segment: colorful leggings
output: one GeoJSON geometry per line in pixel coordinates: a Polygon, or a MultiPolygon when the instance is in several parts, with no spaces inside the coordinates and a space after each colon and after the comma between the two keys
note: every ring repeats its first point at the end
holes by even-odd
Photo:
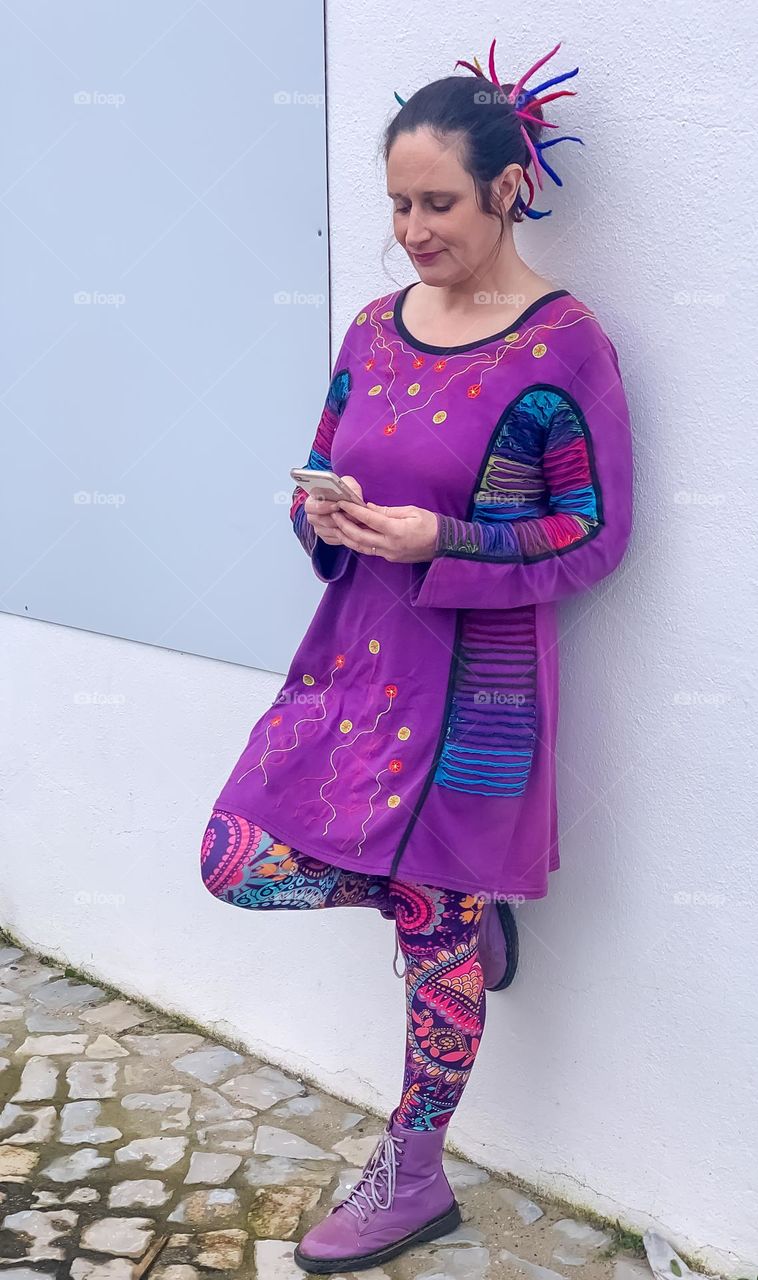
{"type": "Polygon", "coordinates": [[[476,1056],[485,1021],[485,987],[477,949],[479,925],[486,896],[341,869],[299,852],[237,814],[214,808],[202,839],[201,870],[204,886],[220,901],[250,909],[317,909],[340,906],[372,907],[396,923],[397,941],[405,959],[406,1013],[406,1044],[402,1097],[394,1118],[404,1128],[427,1130],[447,1125],[464,1090],[476,1056]]]}

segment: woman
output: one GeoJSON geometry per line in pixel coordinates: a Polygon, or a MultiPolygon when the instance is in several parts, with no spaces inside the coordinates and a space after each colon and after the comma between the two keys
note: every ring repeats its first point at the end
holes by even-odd
{"type": "Polygon", "coordinates": [[[492,44],[488,77],[450,76],[424,87],[404,103],[385,133],[384,152],[396,236],[419,273],[420,281],[364,305],[345,334],[307,466],[334,470],[366,502],[320,500],[296,487],[291,512],[293,527],[326,589],[273,706],[260,719],[214,806],[202,846],[202,881],[219,900],[253,910],[362,906],[393,920],[406,965],[407,1037],[402,1097],[351,1195],[304,1235],[294,1255],[302,1270],[325,1273],[378,1266],[411,1245],[449,1233],[460,1221],[459,1207],[441,1164],[446,1130],[473,1067],[485,1020],[485,987],[503,986],[508,952],[497,909],[507,897],[542,898],[559,861],[555,788],[555,747],[558,699],[556,601],[592,587],[619,565],[630,537],[632,506],[632,456],[628,413],[615,348],[587,306],[528,267],[515,250],[512,223],[533,215],[530,161],[537,181],[553,172],[542,158],[540,92],[574,71],[527,91],[523,85],[545,58],[514,86],[498,86],[492,44]],[[483,955],[478,942],[486,919],[488,943],[483,955]]]}

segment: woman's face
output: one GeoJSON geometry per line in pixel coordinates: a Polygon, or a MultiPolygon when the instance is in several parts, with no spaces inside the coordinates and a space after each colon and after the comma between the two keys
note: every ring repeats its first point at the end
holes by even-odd
{"type": "MultiPolygon", "coordinates": [[[[477,202],[474,182],[458,159],[459,135],[449,134],[443,144],[425,127],[412,132],[400,134],[392,145],[387,164],[387,191],[393,203],[394,234],[409,256],[420,277],[429,284],[446,285],[464,281],[492,262],[501,228],[499,217],[482,213],[477,202]]],[[[508,166],[492,185],[502,198],[505,212],[515,197],[523,170],[516,164],[508,166]]]]}

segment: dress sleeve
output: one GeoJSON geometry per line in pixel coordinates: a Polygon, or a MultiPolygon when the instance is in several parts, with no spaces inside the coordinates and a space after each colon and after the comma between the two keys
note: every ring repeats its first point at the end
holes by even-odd
{"type": "Polygon", "coordinates": [[[433,558],[412,585],[410,599],[414,606],[458,608],[510,608],[556,600],[589,589],[618,566],[628,545],[632,522],[633,458],[629,414],[615,347],[607,337],[581,364],[565,386],[528,389],[505,417],[473,504],[472,519],[467,521],[437,513],[437,543],[433,558]],[[534,469],[524,465],[525,455],[512,445],[519,437],[540,440],[541,455],[534,469]],[[527,503],[537,514],[513,515],[527,503]],[[536,492],[523,477],[530,474],[536,482],[536,492]],[[524,489],[514,506],[513,489],[524,489]]]}
{"type": "MultiPolygon", "coordinates": [[[[309,455],[303,467],[320,470],[331,470],[332,441],[349,395],[352,381],[348,361],[348,343],[346,335],[335,362],[327,395],[309,455]]],[[[304,505],[309,493],[297,484],[292,493],[290,517],[294,531],[304,549],[310,557],[315,574],[323,582],[332,581],[342,576],[353,553],[351,548],[327,543],[316,534],[305,513],[304,505]]]]}

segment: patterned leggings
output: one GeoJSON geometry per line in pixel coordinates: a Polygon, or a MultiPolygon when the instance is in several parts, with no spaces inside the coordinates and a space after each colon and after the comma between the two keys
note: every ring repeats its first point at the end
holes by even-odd
{"type": "Polygon", "coordinates": [[[214,808],[202,839],[201,872],[206,889],[222,902],[250,909],[316,909],[340,906],[372,907],[396,923],[397,941],[405,959],[406,1015],[406,1043],[402,1097],[394,1117],[405,1128],[427,1130],[447,1125],[464,1090],[476,1056],[485,1021],[485,986],[477,949],[479,925],[486,896],[340,869],[299,852],[237,814],[214,808]]]}

